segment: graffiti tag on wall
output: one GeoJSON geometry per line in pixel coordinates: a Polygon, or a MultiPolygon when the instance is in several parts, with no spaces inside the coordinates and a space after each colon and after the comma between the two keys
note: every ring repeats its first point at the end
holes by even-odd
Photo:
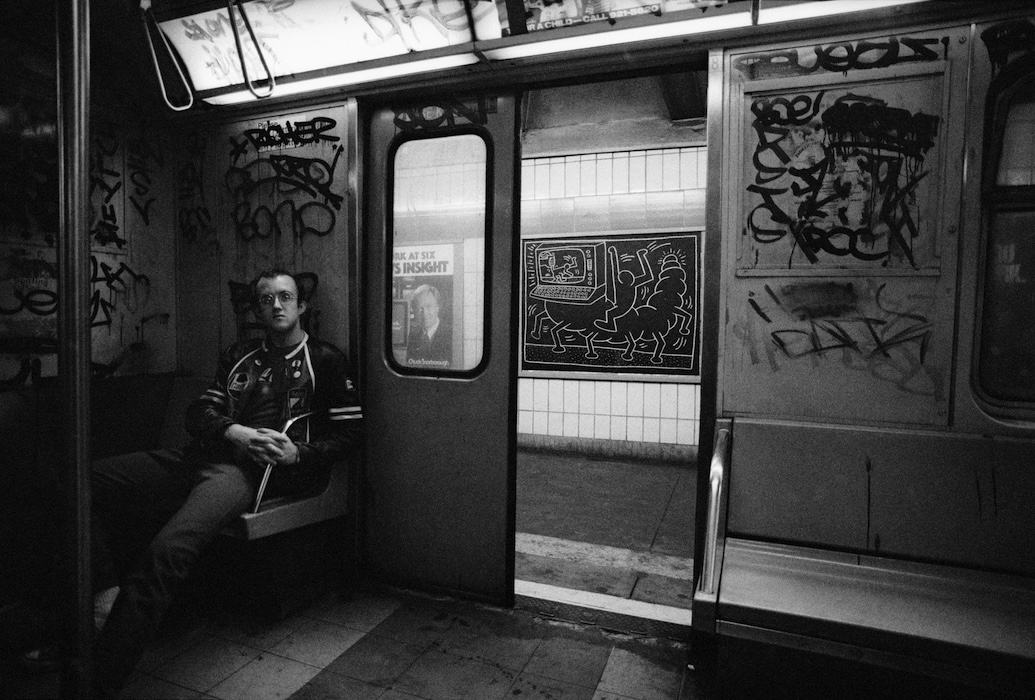
{"type": "Polygon", "coordinates": [[[116,250],[125,249],[128,243],[124,220],[123,163],[124,154],[121,141],[113,125],[101,122],[93,124],[91,140],[90,171],[90,187],[91,217],[90,228],[91,246],[103,249],[111,246],[116,250]]]}
{"type": "MultiPolygon", "coordinates": [[[[0,281],[5,288],[0,296],[0,317],[14,317],[24,313],[30,317],[53,317],[57,315],[58,299],[57,287],[58,273],[56,262],[40,250],[35,256],[25,249],[11,248],[0,261],[0,281]]],[[[91,327],[110,326],[116,305],[121,306],[127,313],[136,314],[145,309],[150,301],[151,281],[148,276],[132,269],[125,261],[103,260],[91,254],[91,327]]],[[[9,322],[3,328],[15,335],[36,335],[36,332],[18,333],[17,325],[9,322]]],[[[42,327],[52,331],[52,322],[42,327]]]]}
{"type": "Polygon", "coordinates": [[[915,269],[933,264],[935,183],[927,184],[936,165],[941,95],[936,84],[926,79],[899,82],[892,85],[863,85],[845,89],[820,90],[760,96],[751,98],[746,168],[743,266],[763,268],[840,267],[903,267],[915,269]]]}
{"type": "Polygon", "coordinates": [[[298,240],[308,236],[322,237],[333,233],[345,199],[345,188],[338,174],[345,166],[343,156],[345,148],[336,132],[337,122],[332,117],[320,117],[282,122],[270,121],[243,129],[241,133],[230,137],[229,164],[223,180],[232,200],[231,220],[235,234],[241,240],[276,238],[286,235],[298,240]]]}
{"type": "Polygon", "coordinates": [[[162,150],[157,144],[142,135],[127,141],[126,168],[129,181],[127,198],[146,228],[150,226],[153,206],[156,201],[155,181],[164,166],[164,156],[162,150]]]}
{"type": "MultiPolygon", "coordinates": [[[[58,272],[53,249],[10,247],[0,253],[0,355],[6,355],[4,367],[12,367],[11,356],[19,356],[20,368],[14,378],[5,378],[16,384],[27,379],[29,369],[39,370],[39,357],[57,353],[56,320],[58,309],[58,272]]],[[[152,297],[152,282],[149,276],[131,267],[121,255],[93,254],[90,258],[91,268],[90,325],[95,331],[95,343],[102,337],[109,339],[94,348],[94,372],[111,373],[133,352],[154,350],[146,345],[148,326],[167,326],[171,314],[157,307],[152,297]],[[133,337],[123,337],[128,324],[133,328],[133,337]]]]}
{"type": "Polygon", "coordinates": [[[929,365],[928,356],[933,329],[930,317],[933,298],[926,295],[892,291],[886,282],[867,279],[840,281],[798,281],[783,283],[766,282],[759,291],[748,290],[743,318],[731,328],[744,345],[752,365],[765,365],[774,373],[804,363],[812,367],[835,362],[847,370],[866,373],[905,392],[943,399],[941,374],[929,365]]]}
{"type": "Polygon", "coordinates": [[[98,252],[127,253],[131,246],[131,233],[137,224],[128,220],[129,213],[133,213],[144,228],[149,227],[160,193],[156,181],[164,165],[161,141],[151,134],[139,133],[129,134],[109,122],[97,122],[92,125],[90,152],[90,180],[89,193],[91,210],[90,227],[90,248],[98,252]]]}
{"type": "Polygon", "coordinates": [[[800,48],[761,52],[738,57],[733,66],[748,78],[754,80],[767,78],[809,75],[818,72],[844,73],[855,70],[872,70],[906,64],[938,61],[947,57],[950,41],[949,37],[914,37],[905,36],[857,41],[845,41],[800,48]]]}
{"type": "Polygon", "coordinates": [[[646,236],[609,236],[597,238],[536,239],[524,241],[523,345],[522,349],[523,369],[542,369],[697,374],[699,237],[697,233],[646,236]]]}
{"type": "Polygon", "coordinates": [[[178,231],[186,243],[208,245],[218,248],[215,229],[212,224],[212,215],[206,200],[205,185],[205,170],[207,138],[196,134],[188,137],[186,157],[177,172],[176,190],[177,194],[176,213],[178,231]]]}
{"type": "Polygon", "coordinates": [[[489,115],[497,112],[497,98],[490,96],[479,96],[468,100],[446,99],[434,104],[427,104],[396,110],[394,124],[399,131],[406,133],[424,132],[466,124],[485,125],[489,115]]]}

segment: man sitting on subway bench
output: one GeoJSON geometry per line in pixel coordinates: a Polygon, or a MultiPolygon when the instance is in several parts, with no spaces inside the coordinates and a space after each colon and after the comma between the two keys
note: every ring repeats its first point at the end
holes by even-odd
{"type": "Polygon", "coordinates": [[[123,455],[95,462],[92,477],[92,572],[95,595],[95,623],[100,631],[95,650],[94,689],[99,697],[115,697],[128,678],[170,604],[178,585],[185,579],[204,548],[222,530],[252,506],[266,475],[271,492],[296,492],[310,487],[357,446],[358,401],[347,356],[335,346],[309,337],[299,323],[308,306],[294,277],[282,269],[264,270],[251,284],[255,310],[266,329],[266,337],[236,343],[222,353],[214,383],[187,408],[185,422],[192,439],[184,450],[160,450],[123,455]],[[325,420],[300,421],[285,433],[280,431],[291,418],[313,411],[323,414],[325,420]]]}

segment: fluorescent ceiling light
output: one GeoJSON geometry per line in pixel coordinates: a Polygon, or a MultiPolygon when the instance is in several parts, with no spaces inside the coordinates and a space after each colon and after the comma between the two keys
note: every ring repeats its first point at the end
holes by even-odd
{"type": "MultiPolygon", "coordinates": [[[[385,80],[421,73],[427,73],[479,63],[479,58],[472,53],[463,53],[357,70],[289,82],[279,79],[272,97],[281,97],[345,86],[385,80]]],[[[246,89],[229,93],[204,97],[201,98],[212,105],[227,105],[253,101],[257,99],[246,89]]]]}
{"type": "Polygon", "coordinates": [[[826,0],[822,2],[802,2],[781,7],[768,7],[763,3],[759,12],[758,25],[835,15],[895,6],[914,4],[929,0],[826,0]]]}
{"type": "Polygon", "coordinates": [[[604,47],[746,27],[751,25],[751,15],[747,11],[680,21],[654,24],[623,29],[602,31],[557,39],[539,39],[526,43],[483,50],[484,55],[493,60],[505,60],[604,47]]]}

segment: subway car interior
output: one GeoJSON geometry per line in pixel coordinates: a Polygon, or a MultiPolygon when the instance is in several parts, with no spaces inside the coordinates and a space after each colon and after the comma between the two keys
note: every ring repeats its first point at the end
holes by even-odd
{"type": "MultiPolygon", "coordinates": [[[[7,0],[0,12],[0,425],[2,429],[0,697],[387,700],[688,700],[692,698],[1031,698],[1035,690],[1035,2],[1025,0],[193,0],[7,0]],[[117,686],[100,682],[107,638],[98,610],[96,463],[107,458],[183,447],[198,437],[184,415],[215,395],[226,424],[259,428],[231,410],[248,377],[223,362],[229,347],[277,347],[278,310],[291,305],[309,373],[285,397],[297,465],[305,466],[325,421],[346,420],[357,439],[294,492],[263,494],[276,459],[170,588],[171,605],[143,632],[117,686]],[[320,342],[345,354],[352,407],[309,413],[309,397],[323,397],[309,353],[320,342]],[[289,291],[260,295],[285,270],[289,291]]],[[[167,519],[154,521],[124,565],[132,573],[167,519]]]]}

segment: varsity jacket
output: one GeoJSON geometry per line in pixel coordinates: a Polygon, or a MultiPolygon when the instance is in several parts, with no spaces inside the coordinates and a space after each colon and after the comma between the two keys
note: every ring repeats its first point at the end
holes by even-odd
{"type": "Polygon", "coordinates": [[[348,455],[358,447],[360,407],[347,356],[332,344],[310,338],[306,333],[302,341],[286,348],[271,347],[264,338],[234,343],[222,353],[213,384],[187,408],[185,424],[193,439],[186,454],[208,461],[234,461],[233,450],[223,435],[234,422],[254,428],[265,427],[280,431],[287,420],[312,410],[322,414],[310,420],[298,420],[287,433],[298,448],[299,458],[297,465],[275,468],[271,477],[271,491],[294,492],[311,485],[326,473],[330,465],[348,455]]]}

